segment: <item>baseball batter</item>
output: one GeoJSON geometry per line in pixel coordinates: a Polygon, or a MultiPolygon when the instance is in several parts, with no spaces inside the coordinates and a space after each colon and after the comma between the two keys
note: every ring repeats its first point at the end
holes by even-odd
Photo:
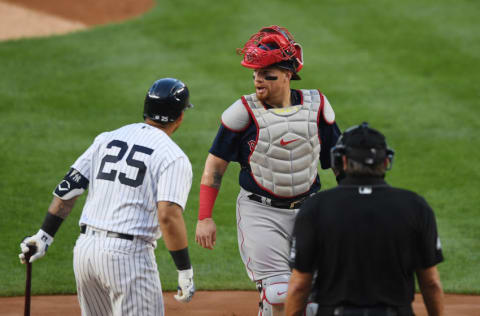
{"type": "MultiPolygon", "coordinates": [[[[221,125],[208,155],[201,181],[198,221],[196,231],[196,241],[203,247],[213,250],[216,240],[216,227],[212,217],[212,211],[220,186],[222,177],[231,161],[237,161],[241,167],[239,179],[241,189],[237,199],[236,207],[238,242],[241,257],[251,280],[256,283],[260,293],[260,305],[259,316],[282,315],[290,273],[288,260],[293,226],[298,209],[305,199],[320,189],[320,181],[317,170],[319,159],[323,169],[330,168],[330,148],[335,145],[340,132],[335,122],[335,114],[327,98],[317,90],[294,90],[290,88],[290,80],[300,80],[298,73],[303,67],[302,49],[287,29],[277,26],[264,27],[249,39],[241,51],[243,55],[242,66],[253,69],[255,93],[243,96],[223,112],[221,125]]],[[[306,313],[314,313],[310,305],[306,313]]]]}
{"type": "Polygon", "coordinates": [[[188,87],[178,79],[165,78],[156,81],[148,91],[144,104],[144,122],[127,125],[115,130],[98,135],[92,145],[75,161],[70,170],[54,191],[54,197],[41,228],[38,233],[23,240],[20,245],[22,252],[19,256],[24,264],[29,245],[36,245],[38,250],[31,258],[30,263],[44,256],[48,247],[52,244],[56,231],[73,208],[76,198],[88,188],[88,194],[79,223],[81,232],[74,249],[74,269],[80,306],[83,315],[164,315],[164,310],[161,286],[154,253],[157,238],[163,237],[178,270],[179,291],[175,297],[178,301],[188,302],[194,294],[193,272],[188,253],[186,230],[182,213],[185,208],[192,181],[192,167],[186,155],[169,137],[181,124],[185,109],[190,108],[188,87]]]}

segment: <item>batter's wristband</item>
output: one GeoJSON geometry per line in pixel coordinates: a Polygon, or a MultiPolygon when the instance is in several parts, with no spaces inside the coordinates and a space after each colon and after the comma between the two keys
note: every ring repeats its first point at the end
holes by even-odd
{"type": "Polygon", "coordinates": [[[188,251],[188,247],[185,248],[180,250],[173,251],[169,251],[175,264],[177,268],[177,270],[187,270],[191,268],[191,265],[188,251]]]}
{"type": "Polygon", "coordinates": [[[58,230],[63,221],[63,219],[62,218],[47,212],[43,223],[41,229],[45,232],[49,234],[50,236],[54,237],[54,236],[58,230]]]}
{"type": "Polygon", "coordinates": [[[219,191],[217,188],[215,188],[205,185],[201,184],[200,186],[199,201],[199,210],[198,219],[201,220],[212,217],[213,207],[219,191]]]}

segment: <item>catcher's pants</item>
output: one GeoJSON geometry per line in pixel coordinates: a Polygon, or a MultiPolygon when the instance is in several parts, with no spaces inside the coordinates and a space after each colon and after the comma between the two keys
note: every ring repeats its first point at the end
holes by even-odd
{"type": "Polygon", "coordinates": [[[291,237],[298,209],[282,209],[273,207],[250,200],[248,197],[251,193],[242,188],[237,199],[236,213],[237,215],[237,231],[239,250],[248,275],[252,281],[257,281],[278,275],[289,275],[291,272],[289,265],[289,258],[291,243],[291,237]]]}
{"type": "Polygon", "coordinates": [[[83,316],[134,315],[164,315],[164,308],[160,280],[155,258],[153,245],[140,239],[128,240],[106,236],[107,232],[87,227],[86,232],[78,237],[74,250],[74,270],[77,286],[78,298],[83,316]]]}

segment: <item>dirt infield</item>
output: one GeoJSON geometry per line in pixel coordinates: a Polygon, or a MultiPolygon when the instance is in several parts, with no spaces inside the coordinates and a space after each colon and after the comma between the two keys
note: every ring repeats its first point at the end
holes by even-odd
{"type": "MultiPolygon", "coordinates": [[[[139,15],[153,7],[154,0],[48,0],[0,0],[0,40],[23,37],[44,36],[55,34],[61,34],[84,29],[90,26],[120,21],[139,15]]],[[[166,315],[184,316],[185,315],[208,316],[224,315],[228,316],[257,315],[257,307],[258,293],[251,291],[202,291],[196,293],[193,301],[188,304],[181,304],[175,301],[171,292],[164,293],[166,310],[166,315]]],[[[67,315],[72,316],[81,315],[76,296],[34,296],[32,300],[32,316],[51,315],[67,315]]],[[[446,295],[446,315],[457,316],[480,316],[480,296],[446,295]]],[[[0,315],[6,316],[23,315],[24,297],[12,297],[10,298],[0,298],[0,315]]],[[[417,316],[427,316],[421,296],[417,295],[413,306],[417,316]]]]}
{"type": "Polygon", "coordinates": [[[154,0],[84,0],[80,1],[70,0],[0,0],[0,40],[15,39],[15,38],[45,36],[56,34],[61,34],[84,29],[90,26],[120,21],[140,15],[154,6],[154,0]]]}
{"type": "MultiPolygon", "coordinates": [[[[187,304],[178,303],[173,298],[173,292],[164,293],[165,301],[165,311],[166,315],[184,316],[190,315],[201,316],[252,316],[257,315],[257,307],[256,302],[258,298],[257,292],[251,291],[202,291],[196,293],[193,300],[187,304]]],[[[31,313],[32,316],[55,316],[59,315],[80,316],[80,310],[76,296],[37,296],[32,298],[31,313]]],[[[446,295],[446,315],[455,316],[476,316],[480,315],[480,298],[476,296],[454,295],[446,295]]],[[[14,316],[23,315],[24,297],[14,297],[12,298],[0,298],[0,314],[4,316],[14,316]]],[[[421,295],[417,295],[413,304],[415,312],[417,316],[427,316],[421,295]]]]}

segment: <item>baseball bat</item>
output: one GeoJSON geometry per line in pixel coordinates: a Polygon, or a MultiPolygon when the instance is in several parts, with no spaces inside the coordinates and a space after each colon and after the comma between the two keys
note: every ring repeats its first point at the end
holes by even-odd
{"type": "Polygon", "coordinates": [[[25,297],[25,301],[24,316],[30,316],[31,291],[31,283],[32,269],[32,265],[29,261],[31,256],[37,251],[37,247],[34,245],[29,245],[29,252],[25,254],[26,266],[26,280],[25,297]]]}

